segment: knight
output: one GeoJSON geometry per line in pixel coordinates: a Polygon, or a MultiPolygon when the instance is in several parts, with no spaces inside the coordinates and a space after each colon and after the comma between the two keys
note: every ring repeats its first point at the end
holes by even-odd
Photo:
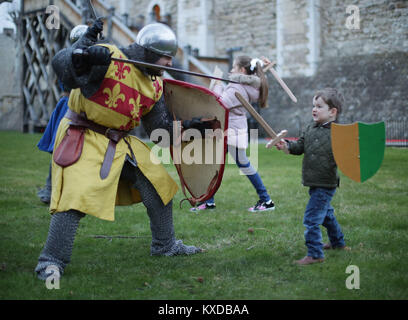
{"type": "Polygon", "coordinates": [[[72,88],[68,103],[69,109],[60,123],[56,137],[52,165],[52,190],[50,208],[51,218],[48,236],[44,247],[40,254],[35,271],[40,279],[45,279],[50,275],[46,268],[52,265],[57,266],[61,276],[70,260],[76,233],[80,220],[88,214],[104,220],[113,221],[115,217],[115,205],[127,205],[142,202],[146,208],[149,217],[152,238],[150,251],[151,255],[162,255],[169,256],[195,254],[204,251],[200,248],[186,245],[175,237],[172,212],[172,200],[178,189],[177,184],[158,161],[152,161],[149,147],[135,136],[128,135],[130,130],[142,123],[147,134],[158,128],[167,130],[171,137],[173,130],[173,122],[165,103],[160,70],[155,70],[111,60],[112,57],[131,59],[170,67],[177,50],[177,40],[173,31],[164,24],[156,23],[145,26],[138,34],[136,41],[127,47],[118,47],[114,45],[97,43],[98,34],[102,32],[103,22],[98,18],[94,23],[71,47],[63,49],[56,54],[52,61],[53,68],[65,86],[72,88]]]}

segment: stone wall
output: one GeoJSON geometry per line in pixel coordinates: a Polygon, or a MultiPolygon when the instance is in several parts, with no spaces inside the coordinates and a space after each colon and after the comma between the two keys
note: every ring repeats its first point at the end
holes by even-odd
{"type": "Polygon", "coordinates": [[[161,10],[162,19],[166,18],[164,16],[169,14],[171,18],[170,24],[175,32],[177,28],[177,0],[169,0],[171,1],[163,0],[122,0],[118,1],[114,0],[105,0],[105,2],[114,7],[116,15],[121,16],[125,13],[129,14],[128,15],[128,19],[129,25],[134,26],[141,26],[151,22],[151,17],[150,15],[152,7],[156,4],[160,6],[161,10]],[[145,17],[142,21],[140,17],[141,16],[145,17]]]}
{"type": "Polygon", "coordinates": [[[315,77],[301,77],[285,79],[285,81],[298,99],[298,103],[293,103],[277,82],[269,76],[270,90],[269,100],[270,108],[261,110],[261,113],[275,130],[289,129],[289,136],[297,136],[307,123],[311,121],[312,99],[316,90],[328,87],[336,88],[344,95],[345,101],[343,111],[339,123],[351,123],[357,121],[371,123],[386,120],[386,124],[397,121],[403,121],[406,125],[401,127],[395,137],[388,137],[393,139],[400,138],[408,139],[408,58],[406,52],[393,52],[387,53],[327,58],[321,63],[315,77]]]}
{"type": "Polygon", "coordinates": [[[236,55],[243,54],[253,56],[268,56],[272,58],[276,58],[276,1],[264,0],[252,0],[248,1],[236,0],[225,1],[221,0],[214,0],[212,20],[213,29],[215,34],[214,38],[215,44],[215,56],[225,56],[228,48],[243,46],[242,51],[237,52],[236,55]]]}
{"type": "MultiPolygon", "coordinates": [[[[302,34],[306,34],[310,26],[310,13],[308,8],[311,4],[317,9],[319,16],[321,47],[318,55],[322,58],[361,54],[384,53],[408,48],[407,26],[408,22],[408,2],[404,0],[395,1],[389,0],[354,0],[345,2],[340,0],[281,0],[280,2],[284,7],[282,20],[288,22],[285,26],[284,40],[288,42],[300,43],[308,41],[302,34]],[[348,5],[354,5],[359,8],[360,22],[360,29],[356,30],[347,29],[345,23],[349,15],[346,11],[348,5]]],[[[243,53],[256,56],[265,55],[276,57],[277,30],[277,0],[206,0],[207,7],[211,8],[211,12],[207,12],[207,28],[214,33],[214,55],[224,56],[227,48],[239,46],[245,47],[243,53]]],[[[118,15],[122,14],[121,7],[126,8],[131,20],[136,22],[138,14],[144,15],[147,23],[149,9],[155,4],[161,5],[162,13],[171,14],[171,21],[173,29],[177,32],[177,25],[179,18],[178,11],[183,11],[187,14],[195,8],[200,6],[203,0],[122,0],[118,1],[110,0],[104,0],[115,7],[118,15]]],[[[194,26],[190,23],[186,32],[194,33],[199,26],[194,26]]]]}
{"type": "Polygon", "coordinates": [[[0,70],[1,74],[6,76],[0,77],[0,130],[16,130],[21,131],[23,127],[23,105],[21,95],[20,73],[19,58],[16,47],[15,34],[9,36],[5,34],[0,34],[0,56],[2,57],[2,61],[0,70]]]}
{"type": "Polygon", "coordinates": [[[372,0],[348,1],[346,5],[343,1],[332,0],[330,1],[321,1],[321,5],[320,10],[321,14],[322,44],[321,57],[323,60],[330,57],[336,57],[362,55],[377,54],[403,51],[408,52],[408,1],[372,0]],[[348,29],[345,25],[347,16],[346,7],[350,4],[355,5],[359,8],[360,18],[360,29],[348,29]]]}
{"type": "MultiPolygon", "coordinates": [[[[271,107],[260,112],[276,131],[288,128],[290,136],[297,136],[306,123],[311,121],[312,98],[316,90],[329,86],[337,88],[345,95],[344,112],[339,122],[347,123],[358,121],[370,123],[384,120],[388,123],[395,120],[408,122],[408,96],[406,88],[408,81],[408,1],[367,0],[344,2],[339,0],[323,1],[290,1],[280,1],[286,5],[286,16],[291,15],[300,21],[288,23],[283,33],[284,51],[288,58],[283,60],[287,68],[294,66],[302,69],[302,63],[307,67],[302,56],[311,54],[307,43],[311,25],[310,12],[307,8],[312,2],[318,9],[318,29],[316,49],[316,68],[313,76],[300,76],[302,70],[291,72],[292,77],[283,77],[298,99],[298,104],[293,103],[273,77],[269,74],[270,92],[269,102],[271,107]],[[345,22],[350,15],[346,11],[348,4],[356,5],[359,9],[360,19],[360,29],[348,29],[345,22]]],[[[243,52],[253,56],[265,55],[276,61],[278,57],[277,38],[277,18],[277,0],[273,1],[251,0],[242,5],[243,1],[219,1],[217,21],[217,53],[221,55],[229,47],[241,45],[245,48],[243,52]]],[[[398,135],[407,138],[407,127],[402,126],[398,135]]]]}
{"type": "Polygon", "coordinates": [[[345,96],[344,112],[339,122],[348,123],[356,121],[371,122],[384,121],[391,126],[396,121],[404,123],[391,138],[408,138],[408,94],[406,89],[408,80],[408,1],[402,1],[366,0],[347,3],[357,5],[360,13],[360,29],[348,29],[345,25],[348,16],[345,5],[342,1],[332,0],[330,1],[321,1],[320,14],[321,43],[316,74],[312,77],[293,77],[284,79],[299,101],[295,105],[273,78],[269,75],[270,89],[270,109],[262,110],[262,114],[272,126],[280,130],[285,128],[289,129],[290,135],[297,135],[306,122],[311,121],[312,96],[316,90],[326,87],[334,87],[339,89],[345,96]]]}

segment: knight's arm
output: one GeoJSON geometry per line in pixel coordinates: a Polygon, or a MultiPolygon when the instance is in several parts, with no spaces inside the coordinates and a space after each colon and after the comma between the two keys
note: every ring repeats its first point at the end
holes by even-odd
{"type": "Polygon", "coordinates": [[[160,145],[162,147],[168,147],[172,144],[173,140],[173,119],[165,104],[164,95],[156,102],[156,103],[149,113],[142,116],[142,124],[146,133],[153,142],[160,145]],[[154,131],[158,129],[162,129],[159,131],[154,131]],[[169,141],[166,141],[168,137],[169,141]]]}
{"type": "Polygon", "coordinates": [[[96,65],[88,66],[90,65],[75,66],[73,62],[73,48],[66,48],[57,53],[52,60],[52,66],[58,77],[61,80],[65,87],[72,89],[80,88],[83,95],[87,98],[91,96],[97,91],[101,84],[108,69],[109,65],[96,65]]]}
{"type": "Polygon", "coordinates": [[[94,46],[97,40],[95,36],[95,32],[89,27],[88,31],[76,42],[71,47],[63,49],[56,54],[52,60],[52,66],[58,77],[66,87],[73,89],[80,88],[82,93],[86,97],[90,97],[97,91],[100,86],[109,67],[108,61],[104,61],[104,64],[100,64],[102,56],[109,56],[109,49],[104,47],[94,46]],[[78,50],[89,51],[91,55],[81,57],[81,55],[77,53],[78,50]],[[96,54],[98,59],[93,58],[96,54]]]}

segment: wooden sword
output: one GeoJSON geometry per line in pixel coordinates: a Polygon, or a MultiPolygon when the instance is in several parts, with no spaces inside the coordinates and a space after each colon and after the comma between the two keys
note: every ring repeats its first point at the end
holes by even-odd
{"type": "Polygon", "coordinates": [[[292,92],[288,87],[284,81],[280,78],[276,71],[273,67],[276,63],[277,62],[273,62],[271,63],[263,69],[264,73],[265,73],[269,70],[281,86],[289,96],[293,102],[297,103],[297,99],[292,92]]]}
{"type": "Polygon", "coordinates": [[[252,106],[240,93],[236,92],[235,95],[242,105],[251,115],[262,127],[272,139],[272,140],[268,142],[267,147],[269,148],[276,144],[277,143],[284,137],[285,137],[288,131],[287,130],[283,130],[277,134],[275,132],[261,116],[252,106]]]}

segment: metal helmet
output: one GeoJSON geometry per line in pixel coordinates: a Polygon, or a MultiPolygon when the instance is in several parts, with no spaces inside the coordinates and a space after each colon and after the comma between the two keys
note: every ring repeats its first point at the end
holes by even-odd
{"type": "Polygon", "coordinates": [[[70,36],[70,40],[71,44],[75,42],[87,31],[88,27],[87,25],[76,25],[71,31],[70,36]]]}
{"type": "Polygon", "coordinates": [[[153,23],[144,27],[139,31],[136,39],[136,43],[141,46],[158,54],[171,57],[175,57],[177,50],[177,41],[175,33],[167,25],[160,23],[153,23]]]}

